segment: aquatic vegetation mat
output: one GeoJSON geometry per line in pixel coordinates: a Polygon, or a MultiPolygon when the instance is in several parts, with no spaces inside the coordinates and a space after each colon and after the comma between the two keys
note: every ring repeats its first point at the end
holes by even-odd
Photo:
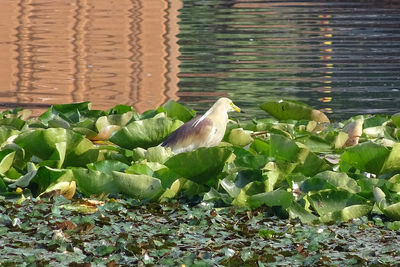
{"type": "Polygon", "coordinates": [[[129,106],[119,105],[106,111],[90,109],[90,103],[78,103],[53,106],[37,118],[29,118],[29,110],[17,109],[0,112],[0,223],[2,240],[0,246],[11,262],[16,260],[13,255],[24,252],[26,262],[56,262],[60,259],[75,262],[108,259],[117,263],[169,264],[202,262],[222,265],[267,262],[281,262],[288,260],[301,264],[331,264],[370,263],[374,262],[366,247],[369,241],[376,251],[382,242],[382,257],[374,258],[384,263],[398,261],[398,255],[392,247],[397,239],[400,226],[400,114],[388,115],[359,115],[342,122],[331,122],[325,114],[300,102],[279,100],[264,103],[260,108],[266,111],[266,117],[243,122],[234,119],[229,123],[222,143],[218,146],[177,154],[158,145],[172,132],[195,116],[195,112],[173,101],[158,108],[139,114],[129,106]],[[296,237],[296,231],[304,232],[304,238],[316,246],[311,250],[296,237]],[[324,235],[333,242],[331,247],[325,242],[314,244],[314,238],[324,235]],[[356,245],[350,250],[348,242],[353,234],[356,245]],[[48,251],[52,251],[53,258],[46,258],[48,251]],[[364,247],[358,244],[365,237],[364,247]],[[391,244],[383,241],[389,236],[391,244]],[[99,198],[106,202],[95,202],[99,198]],[[386,237],[379,240],[379,234],[386,237]]]}
{"type": "Polygon", "coordinates": [[[241,208],[216,208],[211,204],[198,205],[194,207],[175,202],[162,204],[154,203],[141,203],[133,199],[110,200],[106,201],[82,200],[68,200],[63,197],[53,197],[40,200],[27,200],[17,203],[6,200],[0,200],[2,214],[0,218],[0,248],[2,265],[28,264],[60,266],[88,263],[111,266],[122,265],[138,265],[177,266],[183,264],[187,266],[277,266],[287,265],[358,266],[367,264],[379,266],[393,266],[400,262],[398,246],[400,239],[398,232],[389,230],[379,218],[369,221],[366,217],[337,225],[329,225],[309,226],[293,220],[283,220],[271,215],[267,208],[262,208],[252,211],[241,208]]]}

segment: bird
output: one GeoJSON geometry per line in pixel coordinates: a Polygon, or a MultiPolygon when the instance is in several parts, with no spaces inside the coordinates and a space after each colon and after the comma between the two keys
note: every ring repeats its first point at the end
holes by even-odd
{"type": "Polygon", "coordinates": [[[202,116],[198,116],[187,122],[171,133],[160,145],[164,147],[169,147],[176,154],[184,152],[189,152],[201,147],[210,147],[217,146],[223,138],[226,130],[226,126],[228,122],[228,112],[234,111],[244,113],[241,109],[234,104],[229,98],[224,97],[218,99],[210,109],[202,116]]]}

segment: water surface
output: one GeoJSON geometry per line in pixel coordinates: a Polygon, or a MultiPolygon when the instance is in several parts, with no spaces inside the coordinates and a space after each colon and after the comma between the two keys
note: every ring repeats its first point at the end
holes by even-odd
{"type": "Polygon", "coordinates": [[[400,4],[393,1],[287,1],[199,1],[185,0],[181,15],[179,40],[181,55],[180,89],[179,94],[186,102],[195,96],[202,100],[212,98],[216,95],[228,95],[254,114],[263,115],[254,107],[270,99],[283,98],[300,100],[331,113],[329,117],[342,118],[361,113],[391,113],[399,111],[400,89],[400,4]]]}
{"type": "Polygon", "coordinates": [[[4,109],[20,106],[32,109],[38,114],[52,104],[91,101],[94,108],[106,109],[118,104],[132,104],[139,112],[156,107],[171,99],[178,100],[202,112],[220,96],[228,96],[248,111],[247,116],[263,116],[257,105],[272,99],[283,98],[300,100],[328,112],[331,118],[338,119],[361,113],[393,113],[399,111],[400,89],[400,3],[396,1],[344,1],[323,1],[189,0],[71,0],[3,0],[0,14],[0,107],[4,109]]]}

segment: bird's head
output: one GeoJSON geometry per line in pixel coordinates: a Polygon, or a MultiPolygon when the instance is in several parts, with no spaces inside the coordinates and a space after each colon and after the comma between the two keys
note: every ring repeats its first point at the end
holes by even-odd
{"type": "Polygon", "coordinates": [[[240,113],[241,111],[243,114],[243,111],[238,107],[228,98],[223,97],[223,98],[218,99],[216,103],[214,104],[213,108],[221,109],[227,112],[230,112],[235,111],[240,113]]]}

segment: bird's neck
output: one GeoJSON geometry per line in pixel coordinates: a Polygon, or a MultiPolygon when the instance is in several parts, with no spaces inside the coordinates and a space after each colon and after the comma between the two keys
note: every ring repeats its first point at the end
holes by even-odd
{"type": "Polygon", "coordinates": [[[224,126],[225,127],[228,122],[228,114],[226,110],[225,109],[221,109],[215,108],[217,109],[213,109],[207,117],[208,117],[222,126],[224,126]]]}

